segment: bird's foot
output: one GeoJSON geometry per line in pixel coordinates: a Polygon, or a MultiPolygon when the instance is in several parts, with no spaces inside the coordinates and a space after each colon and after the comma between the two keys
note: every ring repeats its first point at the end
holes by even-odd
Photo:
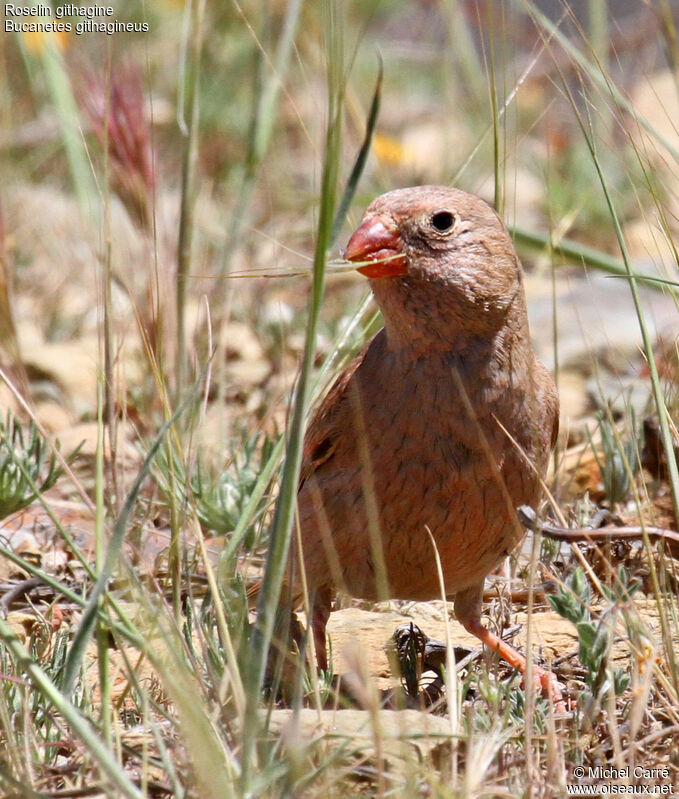
{"type": "MultiPolygon", "coordinates": [[[[555,713],[560,714],[568,712],[563,696],[562,687],[554,673],[538,666],[533,665],[532,674],[534,689],[539,692],[553,704],[555,713]]],[[[523,682],[525,684],[525,673],[523,682]]]]}

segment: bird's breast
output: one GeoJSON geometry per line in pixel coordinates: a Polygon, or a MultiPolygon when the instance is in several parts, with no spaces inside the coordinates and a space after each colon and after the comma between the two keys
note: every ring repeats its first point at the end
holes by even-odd
{"type": "Polygon", "coordinates": [[[317,544],[321,537],[334,548],[342,579],[334,581],[354,596],[377,598],[375,571],[383,557],[392,597],[426,599],[440,595],[432,539],[440,555],[449,594],[480,581],[518,540],[513,508],[534,501],[538,481],[495,418],[499,412],[509,433],[523,420],[510,418],[499,400],[503,386],[494,386],[479,372],[475,383],[468,374],[452,371],[459,366],[449,359],[404,361],[389,353],[375,363],[364,362],[356,374],[352,400],[346,406],[334,456],[321,466],[300,497],[304,547],[312,553],[307,559],[307,571],[327,576],[329,567],[317,544]],[[374,552],[375,540],[380,542],[381,554],[374,552]]]}

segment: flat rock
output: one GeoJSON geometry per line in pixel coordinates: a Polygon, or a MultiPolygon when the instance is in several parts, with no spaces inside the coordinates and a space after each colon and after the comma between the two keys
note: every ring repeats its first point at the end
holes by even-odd
{"type": "Polygon", "coordinates": [[[414,769],[428,762],[440,767],[442,755],[448,752],[451,733],[450,719],[412,710],[381,710],[374,712],[363,710],[325,710],[303,709],[296,713],[287,709],[275,709],[271,714],[269,730],[291,748],[313,744],[331,749],[335,761],[344,768],[351,764],[355,768],[363,764],[374,766],[377,757],[376,742],[379,738],[380,757],[387,761],[390,771],[403,775],[412,774],[414,769]]]}
{"type": "MultiPolygon", "coordinates": [[[[641,362],[640,348],[642,344],[640,330],[629,288],[625,280],[613,278],[602,273],[591,271],[583,276],[556,275],[556,306],[559,367],[591,376],[601,356],[605,356],[605,363],[614,356],[614,372],[618,374],[622,368],[633,374],[641,362]]],[[[532,337],[536,353],[551,371],[554,367],[553,315],[551,303],[552,276],[534,274],[526,276],[526,290],[532,337]]],[[[671,297],[655,289],[639,288],[646,322],[653,340],[664,331],[676,329],[676,307],[671,297]]]]}
{"type": "MultiPolygon", "coordinates": [[[[360,666],[360,671],[373,677],[378,688],[386,688],[394,684],[387,653],[387,646],[397,626],[413,621],[428,637],[446,641],[446,627],[442,602],[413,603],[406,614],[392,609],[370,611],[357,608],[346,608],[332,613],[327,627],[332,643],[332,656],[335,673],[343,674],[360,666]]],[[[530,618],[533,658],[541,657],[548,662],[578,650],[578,640],[575,626],[552,610],[534,610],[530,618]]],[[[639,595],[629,606],[630,617],[637,620],[638,629],[643,629],[650,646],[661,650],[660,620],[656,600],[639,595]]],[[[468,632],[453,617],[448,622],[453,645],[475,648],[481,646],[478,640],[468,632]]],[[[521,626],[513,644],[525,653],[528,617],[525,611],[517,608],[510,621],[521,626]]],[[[615,644],[614,657],[620,659],[630,656],[631,646],[626,637],[622,615],[618,615],[617,634],[623,637],[615,644]]]]}
{"type": "MultiPolygon", "coordinates": [[[[394,684],[387,651],[387,647],[395,630],[398,626],[412,622],[422,629],[429,637],[446,641],[446,627],[442,601],[427,603],[413,603],[408,609],[407,614],[393,609],[366,610],[358,608],[348,608],[331,613],[327,628],[332,644],[332,656],[335,673],[346,673],[349,668],[354,668],[357,660],[362,661],[367,672],[375,678],[379,688],[386,688],[394,684]]],[[[464,645],[473,648],[480,646],[479,640],[469,633],[452,617],[449,621],[452,642],[456,645],[464,645]]]]}

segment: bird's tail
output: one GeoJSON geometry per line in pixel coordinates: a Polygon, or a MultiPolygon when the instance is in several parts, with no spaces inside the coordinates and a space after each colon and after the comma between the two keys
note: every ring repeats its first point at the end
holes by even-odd
{"type": "Polygon", "coordinates": [[[253,610],[256,606],[257,600],[263,584],[263,581],[260,579],[247,588],[246,594],[248,605],[248,610],[253,610]]]}
{"type": "MultiPolygon", "coordinates": [[[[259,595],[263,586],[263,580],[259,579],[247,588],[246,595],[249,609],[252,610],[256,607],[259,595]]],[[[292,608],[295,609],[301,607],[303,598],[302,593],[292,593],[292,608]]],[[[281,598],[289,596],[289,581],[287,577],[284,577],[281,589],[281,598]]]]}

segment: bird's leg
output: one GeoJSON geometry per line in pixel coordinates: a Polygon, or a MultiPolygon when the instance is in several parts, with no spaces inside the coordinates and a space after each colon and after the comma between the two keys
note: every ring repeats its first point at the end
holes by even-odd
{"type": "MultiPolygon", "coordinates": [[[[501,658],[525,675],[527,662],[525,657],[513,647],[491,631],[481,623],[482,591],[482,585],[456,594],[454,598],[455,615],[467,631],[479,639],[485,645],[493,651],[497,652],[501,658]]],[[[554,703],[557,712],[566,712],[560,687],[556,678],[552,673],[534,664],[532,671],[535,685],[554,703]]]]}
{"type": "Polygon", "coordinates": [[[330,614],[330,610],[332,603],[332,591],[326,585],[317,589],[312,599],[311,618],[311,630],[313,635],[316,654],[317,667],[319,671],[327,671],[328,667],[327,649],[326,642],[326,627],[330,614]]]}

